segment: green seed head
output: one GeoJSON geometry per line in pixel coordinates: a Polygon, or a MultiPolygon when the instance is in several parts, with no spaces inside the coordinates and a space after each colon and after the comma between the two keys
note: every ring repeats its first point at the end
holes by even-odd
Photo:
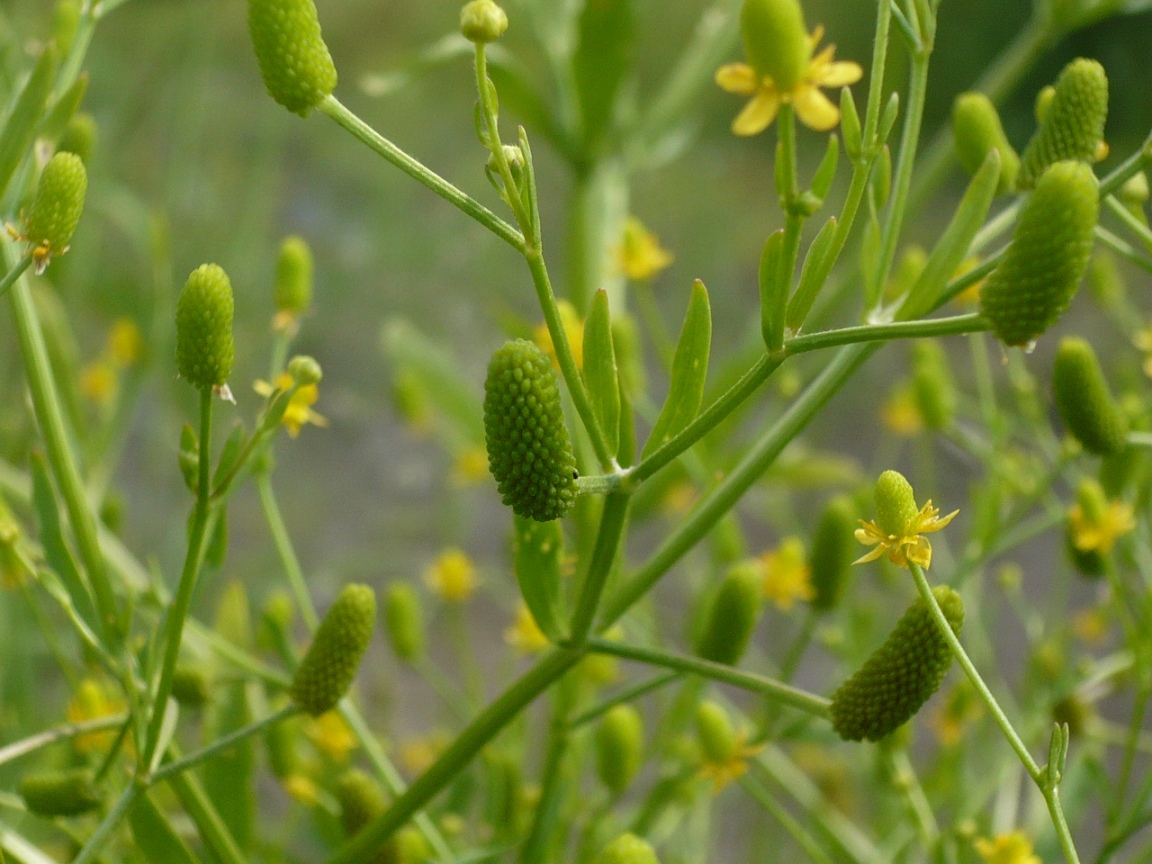
{"type": "Polygon", "coordinates": [[[507,343],[495,353],[490,363],[485,386],[484,419],[489,465],[505,504],[510,505],[518,516],[550,522],[564,515],[576,498],[576,470],[572,447],[562,413],[558,383],[549,361],[536,345],[526,340],[515,340],[507,343]]]}
{"type": "Polygon", "coordinates": [[[421,656],[424,650],[425,636],[422,607],[417,593],[408,582],[396,581],[390,585],[385,598],[385,614],[386,628],[390,643],[398,658],[410,662],[421,656]]]}
{"type": "Polygon", "coordinates": [[[813,537],[809,559],[813,595],[810,606],[818,612],[830,611],[838,605],[844,593],[851,571],[851,564],[855,557],[856,546],[854,531],[857,525],[857,512],[852,500],[846,496],[839,496],[831,501],[824,510],[813,537]]]}
{"type": "Polygon", "coordinates": [[[963,168],[970,174],[975,175],[992,149],[998,150],[1001,158],[1001,172],[997,192],[1001,194],[1011,191],[1014,186],[1019,168],[1019,157],[1006,138],[997,110],[986,95],[976,92],[967,92],[959,95],[954,102],[952,116],[956,153],[963,168]]]}
{"type": "Polygon", "coordinates": [[[944,429],[951,425],[956,409],[956,391],[945,352],[938,342],[930,340],[922,340],[915,343],[912,350],[913,390],[917,408],[927,428],[935,430],[944,429]]]}
{"type": "Polygon", "coordinates": [[[761,589],[762,571],[752,562],[742,562],[732,566],[716,592],[711,599],[696,646],[697,654],[704,659],[730,665],[736,664],[744,654],[758,620],[762,603],[761,589]]]}
{"type": "Polygon", "coordinates": [[[188,707],[201,707],[209,700],[209,682],[208,677],[204,669],[198,666],[179,664],[175,670],[172,683],[172,695],[181,706],[188,707]]]}
{"type": "Polygon", "coordinates": [[[902,474],[893,470],[887,470],[880,475],[874,489],[874,501],[876,512],[876,523],[885,534],[903,536],[910,522],[915,518],[919,511],[911,485],[902,474]]]}
{"type": "Polygon", "coordinates": [[[652,846],[648,842],[633,834],[627,833],[617,838],[605,848],[595,860],[595,864],[660,864],[652,846]]]}
{"type": "Polygon", "coordinates": [[[95,119],[89,112],[79,112],[70,119],[62,134],[57,146],[57,151],[76,154],[86,166],[95,148],[98,136],[98,129],[95,119]]]}
{"type": "Polygon", "coordinates": [[[1092,164],[1097,160],[1102,143],[1108,104],[1108,82],[1103,67],[1096,61],[1081,58],[1073,61],[1063,70],[1056,84],[1050,103],[1037,109],[1042,116],[1041,125],[1027,147],[1021,161],[1018,184],[1023,189],[1032,188],[1051,165],[1064,160],[1071,160],[1092,164]]]}
{"type": "Polygon", "coordinates": [[[323,40],[314,0],[249,0],[249,31],[266,88],[273,99],[294,113],[304,116],[333,91],[337,83],[337,73],[327,47],[323,40]]]}
{"type": "Polygon", "coordinates": [[[387,801],[383,790],[377,782],[363,771],[354,768],[346,771],[338,778],[336,796],[340,806],[341,822],[349,837],[356,834],[386,809],[387,801]]]}
{"type": "Polygon", "coordinates": [[[1038,124],[1042,124],[1045,119],[1052,104],[1055,94],[1055,87],[1051,85],[1047,85],[1038,92],[1034,102],[1034,116],[1038,124]]]}
{"type": "Polygon", "coordinates": [[[1012,244],[998,268],[991,275],[981,291],[982,314],[989,320],[996,335],[1009,346],[1027,345],[1055,323],[1071,303],[1089,263],[1098,213],[1098,185],[1090,167],[1082,162],[1060,162],[1048,168],[1021,209],[1012,244]]]}
{"type": "Polygon", "coordinates": [[[1068,430],[1088,452],[1100,455],[1118,454],[1126,446],[1127,426],[1126,419],[1112,395],[1097,357],[1090,344],[1082,339],[1070,336],[1062,341],[1056,356],[1053,377],[1054,397],[1059,414],[1068,430]]]}
{"type": "Polygon", "coordinates": [[[601,720],[596,733],[596,751],[598,775],[607,789],[616,794],[623,792],[641,767],[644,747],[644,728],[643,721],[638,711],[630,705],[618,705],[608,711],[601,720]]]}
{"type": "Polygon", "coordinates": [[[1131,208],[1142,208],[1150,199],[1150,190],[1148,178],[1144,171],[1138,171],[1124,183],[1118,193],[1118,198],[1127,206],[1131,208]]]}
{"type": "Polygon", "coordinates": [[[88,772],[82,769],[45,772],[25,775],[20,782],[18,791],[30,812],[44,817],[66,817],[84,814],[100,806],[101,799],[88,772]]]}
{"type": "MultiPolygon", "coordinates": [[[[867,659],[862,667],[836,690],[832,697],[831,711],[833,726],[842,739],[878,741],[895,731],[910,719],[940,686],[952,661],[951,652],[923,600],[919,598],[903,615],[885,642],[867,659]]],[[[937,586],[933,593],[954,633],[959,634],[963,623],[963,602],[956,592],[945,586],[937,586]]]]}
{"type": "Polygon", "coordinates": [[[42,172],[26,222],[26,236],[35,248],[34,256],[46,266],[49,259],[66,251],[82,214],[87,186],[87,176],[82,159],[74,153],[57,153],[48,163],[42,172]]]}
{"type": "Polygon", "coordinates": [[[290,360],[286,369],[297,385],[301,387],[313,386],[319,383],[323,377],[322,369],[319,363],[313,357],[306,355],[297,355],[290,360]]]}
{"type": "Polygon", "coordinates": [[[711,763],[723,764],[729,761],[736,752],[737,740],[728,712],[719,704],[707,699],[698,705],[695,717],[695,723],[699,742],[705,758],[711,763]]]}
{"type": "Polygon", "coordinates": [[[786,93],[791,91],[804,79],[811,54],[808,34],[799,0],[745,0],[741,14],[741,29],[745,52],[750,64],[760,76],[771,77],[778,92],[786,93]]]}
{"type": "Polygon", "coordinates": [[[345,587],[316,630],[312,643],[296,671],[289,693],[295,703],[308,713],[317,716],[333,708],[351,685],[372,635],[376,611],[375,595],[369,586],[354,584],[345,587]]]}
{"type": "Polygon", "coordinates": [[[177,340],[177,364],[180,375],[198,389],[223,386],[231,374],[234,358],[233,325],[234,301],[231,283],[223,269],[214,264],[203,264],[190,275],[179,297],[176,314],[177,340]]]}
{"type": "Polygon", "coordinates": [[[465,38],[475,43],[488,43],[500,38],[507,29],[508,25],[507,15],[501,7],[491,0],[473,0],[463,7],[460,17],[460,29],[465,38]]]}
{"type": "Polygon", "coordinates": [[[310,248],[305,240],[298,236],[289,236],[282,242],[277,261],[274,295],[275,305],[278,312],[297,317],[307,311],[311,303],[313,288],[313,258],[310,248]]]}

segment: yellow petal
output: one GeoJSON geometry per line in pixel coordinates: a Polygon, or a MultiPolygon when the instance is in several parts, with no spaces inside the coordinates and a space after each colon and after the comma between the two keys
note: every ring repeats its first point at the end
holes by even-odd
{"type": "Polygon", "coordinates": [[[932,555],[932,549],[930,541],[926,538],[922,537],[917,537],[914,543],[908,545],[905,554],[908,560],[926,569],[930,567],[932,555]]]}
{"type": "Polygon", "coordinates": [[[840,122],[840,111],[827,97],[814,86],[810,85],[801,85],[794,94],[794,107],[797,115],[803,124],[816,131],[827,131],[832,129],[840,122]]]}
{"type": "Polygon", "coordinates": [[[825,28],[822,24],[816,26],[809,36],[810,51],[814,51],[816,47],[822,39],[825,33],[825,28]]]}
{"type": "Polygon", "coordinates": [[[743,95],[752,95],[757,91],[759,83],[758,76],[752,67],[743,63],[730,63],[719,68],[716,73],[715,78],[716,83],[727,92],[743,95]]]}
{"type": "Polygon", "coordinates": [[[819,74],[819,77],[813,82],[821,86],[830,87],[838,87],[850,85],[859,81],[863,75],[863,70],[859,64],[850,61],[830,62],[819,74]]]}
{"type": "Polygon", "coordinates": [[[756,94],[747,104],[733,122],[732,129],[734,134],[742,136],[751,136],[760,133],[772,123],[778,113],[780,105],[780,99],[774,88],[765,87],[756,94]]]}
{"type": "Polygon", "coordinates": [[[853,565],[871,562],[878,559],[884,555],[887,549],[884,545],[878,545],[877,547],[854,561],[853,565]]]}

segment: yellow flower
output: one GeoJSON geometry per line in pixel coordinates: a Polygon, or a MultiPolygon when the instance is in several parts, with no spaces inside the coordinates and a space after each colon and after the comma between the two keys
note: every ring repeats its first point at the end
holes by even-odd
{"type": "MultiPolygon", "coordinates": [[[[957,305],[974,307],[980,303],[980,293],[986,279],[980,279],[967,287],[952,298],[957,305]]],[[[977,267],[981,262],[977,256],[972,256],[964,260],[953,274],[953,279],[961,277],[977,267]]]]}
{"type": "Polygon", "coordinates": [[[892,391],[881,410],[881,419],[885,428],[895,435],[902,437],[914,437],[922,431],[924,426],[923,418],[916,403],[915,395],[911,383],[906,381],[892,391]]]}
{"type": "Polygon", "coordinates": [[[1084,609],[1077,612],[1073,619],[1073,630],[1079,640],[1090,646],[1100,646],[1106,641],[1110,630],[1110,622],[1107,609],[1101,605],[1084,609]]]}
{"type": "Polygon", "coordinates": [[[1135,525],[1132,505],[1113,499],[1100,514],[1088,514],[1080,503],[1073,505],[1069,512],[1069,529],[1072,542],[1076,549],[1082,552],[1099,552],[1105,554],[1111,551],[1118,538],[1134,529],[1135,525]]]}
{"type": "Polygon", "coordinates": [[[932,550],[930,540],[920,535],[941,530],[948,525],[957,514],[957,510],[940,519],[938,508],[934,508],[930,499],[905,526],[902,535],[886,534],[875,521],[867,522],[860,520],[861,528],[856,529],[855,538],[864,545],[877,547],[852,563],[857,564],[873,561],[886,554],[893,563],[905,567],[911,562],[927,569],[931,564],[932,550]]]}
{"type": "Polygon", "coordinates": [[[335,762],[342,763],[346,761],[350,752],[358,746],[356,739],[343,717],[337,711],[329,711],[309,721],[305,730],[313,745],[321,752],[327,755],[335,762]]]}
{"type": "MultiPolygon", "coordinates": [[[[819,87],[840,87],[853,84],[861,79],[863,72],[858,63],[833,61],[835,46],[829,45],[817,55],[810,57],[806,73],[796,85],[788,90],[780,91],[771,77],[758,75],[753,67],[745,63],[732,63],[722,66],[716,73],[715,82],[727,92],[753,97],[732,123],[732,133],[742,136],[757,135],[772,123],[783,104],[791,104],[801,122],[816,131],[829,131],[840,121],[840,109],[820,91],[819,87]]],[[[818,26],[809,37],[809,53],[814,52],[824,33],[824,27],[818,26]]]]}
{"type": "Polygon", "coordinates": [[[1033,847],[1031,842],[1023,832],[1018,831],[999,835],[990,839],[982,838],[975,840],[975,848],[986,864],[1043,864],[1040,858],[1033,854],[1033,847]]]}
{"type": "Polygon", "coordinates": [[[625,220],[621,244],[617,251],[618,264],[622,272],[631,280],[640,281],[650,280],[673,262],[674,256],[660,245],[658,237],[652,233],[636,218],[630,216],[625,220]]]}
{"type": "Polygon", "coordinates": [[[933,710],[928,721],[941,745],[945,747],[952,747],[960,741],[971,725],[983,715],[983,705],[972,686],[965,680],[953,688],[944,703],[933,710]]]}
{"type": "Polygon", "coordinates": [[[107,356],[120,367],[127,368],[136,364],[143,355],[144,343],[140,330],[133,320],[128,318],[118,318],[113,324],[108,334],[106,349],[107,356]]]}
{"type": "Polygon", "coordinates": [[[88,364],[81,370],[80,381],[80,389],[84,396],[101,406],[110,405],[115,399],[119,390],[119,379],[116,368],[105,359],[101,358],[88,364]]]}
{"type": "Polygon", "coordinates": [[[474,563],[461,549],[449,548],[443,552],[429,567],[425,572],[424,579],[429,588],[446,601],[455,602],[465,602],[473,595],[476,585],[476,573],[474,563]]]}
{"type": "MultiPolygon", "coordinates": [[[[557,304],[562,324],[575,362],[578,368],[582,368],[583,331],[584,323],[579,314],[571,303],[565,300],[559,300],[557,304]]],[[[551,360],[555,368],[560,369],[551,335],[546,324],[542,323],[534,330],[533,339],[537,345],[551,360]]]]}
{"type": "MultiPolygon", "coordinates": [[[[291,437],[297,437],[302,426],[309,424],[325,427],[329,424],[326,418],[312,410],[311,406],[318,400],[318,386],[313,383],[299,387],[291,398],[281,421],[291,437]]],[[[254,384],[254,389],[260,396],[271,397],[277,393],[290,389],[295,382],[289,373],[285,372],[280,374],[272,384],[258,379],[254,384]]]]}
{"type": "Polygon", "coordinates": [[[735,745],[729,757],[722,761],[716,761],[706,757],[698,775],[711,780],[713,795],[719,794],[727,785],[743,776],[748,771],[748,760],[763,749],[763,745],[753,746],[747,744],[745,734],[738,733],[735,745]]]}
{"type": "Polygon", "coordinates": [[[437,760],[450,742],[450,738],[444,731],[436,730],[425,736],[410,739],[401,745],[399,753],[400,763],[410,776],[417,776],[423,773],[437,760]]]}
{"type": "Polygon", "coordinates": [[[779,609],[786,610],[790,609],[796,600],[809,601],[814,597],[814,591],[811,584],[811,570],[807,563],[802,539],[793,536],[784,539],[775,550],[763,553],[760,560],[763,570],[762,595],[766,598],[772,600],[779,609]]]}
{"type": "Polygon", "coordinates": [[[1142,367],[1144,372],[1147,376],[1152,377],[1152,325],[1137,331],[1132,340],[1134,346],[1145,354],[1145,358],[1142,367]]]}
{"type": "Polygon", "coordinates": [[[521,602],[518,607],[515,622],[505,630],[504,637],[506,642],[518,651],[524,654],[532,654],[548,646],[549,640],[539,627],[531,612],[525,604],[521,602]]]}
{"type": "MultiPolygon", "coordinates": [[[[120,713],[125,710],[124,701],[104,683],[92,678],[85,678],[80,682],[75,697],[67,704],[66,717],[69,723],[81,723],[120,713]]],[[[103,751],[110,747],[118,733],[114,728],[106,731],[92,732],[77,736],[74,740],[74,746],[79,753],[85,754],[103,751]]]]}
{"type": "Polygon", "coordinates": [[[469,446],[460,450],[456,455],[453,468],[453,477],[457,485],[462,486],[474,485],[486,479],[489,475],[489,466],[486,447],[482,446],[469,446]]]}
{"type": "Polygon", "coordinates": [[[300,774],[292,774],[284,780],[284,787],[287,793],[295,800],[305,806],[314,806],[318,803],[319,791],[317,785],[311,778],[300,774]]]}

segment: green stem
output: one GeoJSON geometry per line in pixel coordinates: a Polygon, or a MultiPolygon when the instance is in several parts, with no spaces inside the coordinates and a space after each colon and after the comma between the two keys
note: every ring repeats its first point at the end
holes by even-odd
{"type": "Polygon", "coordinates": [[[165,649],[159,682],[153,703],[141,765],[142,770],[148,771],[157,747],[181,646],[185,621],[189,613],[192,599],[208,540],[209,504],[211,493],[211,444],[213,393],[211,386],[200,389],[200,422],[197,496],[185,559],[175,600],[168,613],[164,645],[165,649]]]}
{"type": "Polygon", "coordinates": [[[891,11],[891,3],[880,1],[877,5],[877,17],[872,56],[872,63],[869,79],[869,89],[863,133],[863,148],[874,156],[880,150],[876,142],[883,103],[883,87],[885,76],[885,69],[890,37],[891,11]]]}
{"type": "Polygon", "coordinates": [[[568,772],[565,764],[569,757],[569,744],[571,739],[569,720],[575,696],[572,675],[560,681],[553,693],[553,700],[543,769],[541,773],[540,792],[528,836],[523,845],[519,858],[520,864],[543,864],[550,859],[549,850],[566,844],[567,834],[559,825],[568,772]]]}
{"type": "MultiPolygon", "coordinates": [[[[1103,199],[1106,206],[1122,223],[1126,228],[1148,247],[1152,249],[1152,229],[1139,219],[1113,196],[1110,195],[1103,199]]],[[[4,293],[0,288],[0,294],[4,293]]]]}
{"type": "Polygon", "coordinates": [[[618,705],[628,703],[648,693],[661,688],[681,677],[681,672],[669,671],[627,688],[616,695],[594,706],[571,720],[570,727],[575,728],[594,721],[618,705]]]}
{"type": "Polygon", "coordinates": [[[291,590],[309,632],[314,632],[319,623],[319,618],[310,597],[302,570],[278,504],[269,473],[264,470],[257,474],[255,481],[262,508],[275,546],[291,590]]]}
{"type": "Polygon", "coordinates": [[[115,714],[79,723],[65,724],[12,743],[0,749],[0,766],[10,762],[45,746],[92,732],[114,728],[121,725],[127,718],[127,714],[115,714]]]}
{"type": "Polygon", "coordinates": [[[582,644],[591,629],[600,604],[605,586],[615,561],[619,544],[625,528],[630,494],[625,492],[614,492],[606,498],[595,545],[576,609],[571,622],[571,640],[576,645],[582,644]]]}
{"type": "Polygon", "coordinates": [[[1130,723],[1124,744],[1124,753],[1121,771],[1114,789],[1113,801],[1110,809],[1108,821],[1113,825],[1118,821],[1123,811],[1135,763],[1136,754],[1139,747],[1145,714],[1150,693],[1149,687],[1145,684],[1136,692],[1130,723]]]}
{"type": "Polygon", "coordinates": [[[824,698],[769,678],[740,670],[731,666],[694,657],[600,638],[590,638],[587,643],[590,651],[692,674],[731,685],[741,689],[767,696],[777,701],[826,720],[830,717],[830,701],[824,698]]]}
{"type": "MultiPolygon", "coordinates": [[[[222,864],[249,864],[205,790],[193,773],[179,773],[166,778],[168,785],[179,799],[182,806],[195,824],[205,844],[222,864]]],[[[179,758],[179,752],[170,747],[170,752],[179,758]]]]}
{"type": "Polygon", "coordinates": [[[1108,230],[1098,225],[1095,230],[1097,238],[1119,255],[1147,272],[1152,272],[1152,259],[1147,256],[1108,230]]]}
{"type": "Polygon", "coordinates": [[[90,864],[94,861],[110,838],[112,833],[119,824],[138,795],[143,791],[143,787],[134,782],[129,784],[111,809],[92,834],[72,862],[72,864],[90,864]]]}
{"type": "Polygon", "coordinates": [[[807,831],[777,799],[755,778],[745,776],[739,781],[742,788],[774,818],[775,818],[812,861],[818,864],[833,864],[832,860],[807,831]]]}
{"type": "Polygon", "coordinates": [[[511,169],[500,138],[496,108],[494,101],[494,87],[488,77],[486,69],[486,45],[479,41],[475,47],[475,65],[477,89],[483,116],[488,148],[496,162],[497,171],[504,185],[505,199],[525,235],[525,246],[533,246],[539,239],[533,230],[533,223],[526,212],[519,195],[520,189],[512,176],[511,169]]]}
{"type": "Polygon", "coordinates": [[[779,260],[773,309],[767,310],[770,323],[768,349],[770,353],[778,351],[782,347],[785,336],[785,322],[793,277],[798,257],[802,230],[805,219],[799,208],[799,184],[797,168],[795,116],[791,103],[786,103],[781,108],[778,120],[778,163],[776,171],[778,183],[784,187],[778,189],[782,206],[786,215],[783,243],[779,260]]]}
{"type": "Polygon", "coordinates": [[[465,193],[401,150],[374,130],[348,109],[333,96],[329,94],[317,107],[360,141],[393,165],[468,215],[517,250],[524,250],[524,238],[517,230],[465,193]]]}
{"type": "Polygon", "coordinates": [[[620,473],[586,476],[577,479],[577,490],[579,495],[603,495],[611,493],[619,489],[626,475],[620,473]]]}
{"type": "Polygon", "coordinates": [[[12,286],[26,271],[32,263],[32,256],[25,256],[14,266],[9,271],[0,282],[0,298],[2,298],[12,286]]]}
{"type": "Polygon", "coordinates": [[[854,326],[796,337],[787,341],[782,349],[785,357],[824,348],[868,342],[962,334],[989,330],[992,325],[978,313],[969,314],[936,319],[905,321],[880,324],[854,326]]]}
{"type": "Polygon", "coordinates": [[[210,745],[172,762],[168,762],[152,774],[148,781],[149,786],[163,781],[172,776],[194,767],[228,749],[245,739],[262,732],[266,729],[298,713],[300,709],[294,704],[288,704],[271,715],[247,725],[215,741],[210,745]]]}

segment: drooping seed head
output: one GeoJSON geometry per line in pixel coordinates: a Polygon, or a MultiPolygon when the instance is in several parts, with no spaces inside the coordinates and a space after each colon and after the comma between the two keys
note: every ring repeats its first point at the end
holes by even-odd
{"type": "Polygon", "coordinates": [[[1108,105],[1108,81],[1103,68],[1097,61],[1081,58],[1072,62],[1062,71],[1049,102],[1037,108],[1042,118],[1039,128],[1025,150],[1021,162],[1017,183],[1020,189],[1032,188],[1048,168],[1059,161],[1071,160],[1091,164],[1097,161],[1102,144],[1108,105]]]}
{"type": "Polygon", "coordinates": [[[214,264],[204,264],[191,273],[179,296],[176,313],[177,343],[177,364],[180,375],[198,389],[223,386],[231,373],[234,360],[233,326],[234,300],[231,283],[223,269],[214,264]]]}
{"type": "Polygon", "coordinates": [[[28,810],[37,815],[48,817],[66,817],[82,815],[100,806],[101,799],[89,773],[84,768],[28,774],[21,779],[18,790],[28,810]]]}
{"type": "Polygon", "coordinates": [[[1018,155],[1009,142],[1004,132],[998,112],[987,96],[976,91],[959,94],[953,104],[952,121],[956,153],[963,168],[971,175],[975,175],[991,150],[996,149],[1000,155],[1000,179],[996,193],[1001,194],[1011,191],[1015,184],[1020,162],[1018,155]]]}
{"type": "Polygon", "coordinates": [[[1056,356],[1053,375],[1053,392],[1058,412],[1068,430],[1088,452],[1100,455],[1117,454],[1125,448],[1128,428],[1126,419],[1111,392],[1095,352],[1087,341],[1076,337],[1069,337],[1062,340],[1056,356]]]}
{"type": "Polygon", "coordinates": [[[292,112],[304,116],[333,91],[337,83],[337,73],[322,35],[315,3],[311,0],[249,0],[249,29],[258,63],[267,89],[272,98],[292,112]]]}
{"type": "Polygon", "coordinates": [[[364,585],[352,584],[345,587],[316,630],[312,643],[296,671],[290,691],[293,701],[309,714],[317,716],[335,707],[352,683],[371,638],[375,622],[376,602],[372,589],[364,585]]]}
{"type": "Polygon", "coordinates": [[[87,175],[82,159],[74,153],[61,152],[53,156],[41,174],[34,197],[26,218],[26,237],[33,245],[39,271],[46,266],[51,257],[63,254],[68,247],[83,211],[87,186],[87,175]]]}
{"type": "Polygon", "coordinates": [[[644,729],[643,721],[638,711],[630,705],[618,705],[605,713],[596,731],[596,747],[597,771],[601,781],[609,791],[617,794],[625,790],[643,763],[644,729]]]}
{"type": "Polygon", "coordinates": [[[741,14],[741,30],[746,56],[758,75],[770,77],[779,93],[791,92],[803,79],[807,71],[811,51],[802,8],[797,0],[745,0],[741,14]]]}
{"type": "Polygon", "coordinates": [[[696,645],[696,653],[705,660],[731,665],[736,664],[745,652],[758,620],[762,604],[761,586],[762,570],[751,562],[742,562],[732,566],[710,601],[696,645]]]}

